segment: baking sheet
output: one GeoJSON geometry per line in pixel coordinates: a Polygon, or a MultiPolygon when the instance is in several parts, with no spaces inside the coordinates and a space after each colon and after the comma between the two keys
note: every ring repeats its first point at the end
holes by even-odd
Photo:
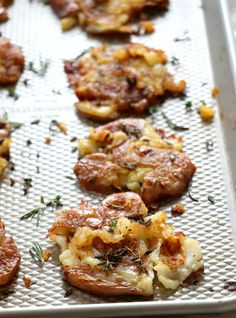
{"type": "MultiPolygon", "coordinates": [[[[24,122],[23,126],[13,134],[14,140],[11,151],[16,168],[9,176],[17,180],[15,186],[11,188],[9,178],[5,179],[0,190],[0,216],[4,219],[8,232],[13,235],[22,253],[22,262],[18,280],[9,288],[15,292],[0,296],[0,316],[40,316],[44,313],[55,315],[66,313],[71,315],[96,316],[128,315],[143,314],[219,311],[232,308],[236,303],[236,295],[224,287],[226,282],[236,280],[235,248],[234,243],[235,233],[232,229],[234,218],[232,197],[228,197],[232,188],[228,178],[229,168],[225,163],[220,117],[225,93],[221,90],[219,104],[211,98],[210,91],[214,84],[213,73],[210,62],[211,40],[208,45],[206,26],[209,34],[209,10],[213,7],[221,17],[220,7],[224,1],[202,1],[172,0],[169,11],[163,16],[155,18],[156,32],[152,35],[140,37],[133,36],[131,40],[165,50],[170,58],[174,56],[179,59],[179,63],[169,66],[176,75],[176,79],[186,79],[188,84],[186,101],[179,98],[167,100],[158,112],[150,118],[155,126],[165,128],[171,133],[161,115],[162,110],[175,122],[191,129],[183,134],[185,150],[197,166],[197,172],[194,177],[191,192],[200,202],[193,202],[186,193],[178,202],[182,202],[186,207],[186,212],[182,217],[174,218],[168,213],[169,221],[174,223],[176,230],[181,230],[199,241],[202,247],[205,266],[205,277],[199,284],[180,288],[174,292],[160,293],[156,292],[153,300],[144,302],[138,299],[122,298],[100,298],[75,289],[69,297],[64,297],[66,290],[72,287],[62,281],[57,259],[58,251],[46,238],[48,228],[53,222],[55,214],[51,211],[46,212],[37,228],[34,221],[18,221],[21,215],[39,205],[39,199],[42,194],[48,200],[60,194],[65,208],[77,206],[82,197],[96,205],[103,197],[97,194],[81,190],[75,181],[67,179],[66,176],[73,176],[72,169],[77,157],[76,153],[70,153],[74,144],[69,141],[72,136],[83,137],[87,135],[91,122],[79,119],[75,113],[72,105],[76,100],[72,91],[68,90],[62,63],[63,59],[73,58],[85,49],[100,43],[101,38],[87,36],[79,27],[65,33],[60,32],[59,22],[50,9],[39,1],[18,0],[9,10],[11,20],[1,27],[1,32],[23,47],[26,58],[26,67],[16,91],[19,96],[17,102],[7,96],[7,91],[0,91],[0,110],[8,112],[10,120],[24,122]],[[28,252],[33,241],[53,251],[53,258],[41,267],[32,260],[28,252]],[[202,123],[197,112],[200,100],[204,100],[213,106],[217,116],[213,124],[207,125],[202,123]],[[65,122],[68,127],[68,134],[56,133],[50,146],[43,143],[50,134],[48,127],[52,119],[65,122]],[[38,68],[40,61],[50,61],[47,76],[41,77],[28,70],[27,63],[32,62],[38,68]],[[23,178],[32,178],[32,186],[27,196],[23,195],[23,178]],[[24,288],[23,275],[31,277],[35,283],[30,289],[24,288]],[[205,141],[212,140],[214,144],[213,150],[207,153],[205,141]],[[185,103],[189,99],[193,104],[193,111],[186,112],[185,103]],[[33,126],[29,123],[35,119],[41,119],[40,124],[33,126]],[[209,194],[216,200],[214,205],[207,200],[209,194]],[[28,79],[29,87],[23,84],[24,79],[28,79]],[[28,148],[25,143],[30,139],[32,143],[28,148]]],[[[232,89],[229,96],[234,97],[232,89]]],[[[217,72],[220,76],[220,64],[217,72]]],[[[169,211],[171,206],[164,207],[169,211]]],[[[116,38],[111,42],[119,42],[116,38]]]]}

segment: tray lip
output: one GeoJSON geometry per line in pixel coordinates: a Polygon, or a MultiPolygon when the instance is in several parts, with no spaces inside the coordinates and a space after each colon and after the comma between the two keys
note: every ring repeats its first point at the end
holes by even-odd
{"type": "Polygon", "coordinates": [[[33,317],[35,314],[40,315],[44,314],[53,315],[71,314],[72,315],[80,313],[85,317],[104,317],[104,315],[111,317],[132,316],[137,314],[141,316],[148,315],[155,315],[158,309],[158,313],[164,315],[173,314],[185,314],[189,313],[193,314],[198,313],[217,313],[235,310],[236,308],[236,296],[232,297],[228,297],[216,300],[209,300],[183,301],[172,304],[168,301],[163,301],[160,304],[158,301],[138,302],[127,303],[127,302],[116,303],[96,304],[72,305],[64,307],[54,306],[50,306],[38,307],[36,306],[12,308],[5,308],[0,310],[0,316],[5,317],[15,317],[15,315],[25,317],[33,317]],[[184,307],[182,306],[184,301],[184,307]]]}
{"type": "MultiPolygon", "coordinates": [[[[19,307],[5,308],[0,308],[0,317],[13,317],[17,316],[28,317],[38,316],[43,314],[52,316],[56,315],[69,314],[73,315],[81,314],[85,317],[91,317],[124,316],[132,316],[137,314],[141,316],[146,315],[154,315],[158,311],[159,314],[165,315],[175,313],[173,314],[198,313],[213,313],[231,311],[236,309],[236,294],[232,296],[226,296],[220,299],[202,300],[197,298],[195,301],[183,300],[180,301],[176,300],[170,301],[166,300],[156,301],[146,301],[124,302],[113,303],[93,304],[81,304],[61,306],[56,305],[19,307]]],[[[232,73],[236,73],[236,49],[230,24],[230,18],[227,0],[215,0],[215,5],[217,5],[221,11],[222,19],[224,23],[225,41],[226,49],[229,53],[229,57],[232,63],[232,73]]],[[[40,102],[44,100],[43,96],[39,98],[37,96],[32,98],[28,96],[28,99],[33,99],[40,102]]],[[[205,2],[212,0],[202,0],[203,6],[205,2]]],[[[233,76],[235,80],[236,84],[236,76],[233,76]]],[[[52,101],[56,101],[55,97],[52,101]]],[[[20,108],[18,112],[22,112],[20,108]]]]}

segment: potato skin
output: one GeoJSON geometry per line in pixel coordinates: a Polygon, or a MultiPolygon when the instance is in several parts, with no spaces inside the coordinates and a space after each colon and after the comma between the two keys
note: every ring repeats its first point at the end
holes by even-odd
{"type": "Polygon", "coordinates": [[[13,0],[0,0],[0,23],[4,23],[4,22],[8,21],[9,18],[6,8],[10,6],[13,2],[13,0]]]}
{"type": "Polygon", "coordinates": [[[11,85],[16,84],[24,68],[24,57],[21,48],[16,45],[12,44],[9,40],[3,37],[0,37],[0,85],[11,85]]]}
{"type": "MultiPolygon", "coordinates": [[[[97,269],[91,269],[88,267],[69,267],[64,269],[64,275],[67,282],[76,287],[90,293],[100,296],[113,296],[136,295],[143,295],[143,291],[136,287],[131,285],[124,281],[120,280],[116,282],[110,282],[104,278],[103,280],[95,275],[103,273],[97,269]]],[[[153,295],[148,295],[151,296],[153,295]]]]}
{"type": "Polygon", "coordinates": [[[55,12],[58,16],[60,18],[62,18],[70,16],[75,16],[79,11],[79,6],[77,1],[75,0],[50,0],[50,2],[49,2],[55,12]]]}
{"type": "Polygon", "coordinates": [[[9,284],[18,271],[21,257],[18,249],[12,238],[13,237],[5,238],[5,229],[4,224],[0,219],[0,286],[3,286],[9,284]]]}

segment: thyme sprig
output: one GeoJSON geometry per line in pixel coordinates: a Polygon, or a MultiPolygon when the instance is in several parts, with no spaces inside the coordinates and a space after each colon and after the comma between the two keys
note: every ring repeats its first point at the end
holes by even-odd
{"type": "Polygon", "coordinates": [[[40,218],[48,208],[51,208],[52,210],[56,208],[62,207],[63,205],[61,202],[61,196],[59,195],[53,199],[47,202],[45,202],[45,200],[43,196],[40,197],[40,202],[42,205],[42,206],[35,208],[26,213],[20,217],[20,220],[28,220],[28,219],[32,220],[36,218],[36,225],[38,228],[39,224],[40,218]]]}
{"type": "Polygon", "coordinates": [[[46,74],[48,70],[50,63],[50,61],[48,60],[44,61],[40,60],[40,68],[38,69],[35,67],[33,62],[32,61],[30,62],[29,63],[28,69],[32,72],[36,74],[41,77],[44,77],[46,74]]]}
{"type": "Polygon", "coordinates": [[[34,261],[43,263],[44,262],[43,253],[42,247],[37,243],[33,242],[31,248],[30,246],[29,252],[31,256],[34,261]]]}
{"type": "Polygon", "coordinates": [[[189,128],[181,126],[176,124],[163,112],[162,111],[162,115],[166,122],[169,127],[174,130],[179,131],[184,131],[189,130],[189,128]]]}

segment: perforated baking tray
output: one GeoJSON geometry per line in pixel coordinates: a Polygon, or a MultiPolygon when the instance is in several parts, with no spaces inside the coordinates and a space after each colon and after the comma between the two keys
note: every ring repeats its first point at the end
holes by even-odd
{"type": "MultiPolygon", "coordinates": [[[[66,290],[71,287],[63,282],[58,263],[58,250],[46,239],[47,229],[53,222],[56,213],[50,211],[46,212],[37,228],[34,221],[19,221],[20,216],[32,208],[37,207],[41,195],[50,200],[60,193],[64,207],[76,207],[82,197],[96,205],[103,197],[99,195],[81,190],[75,180],[69,180],[67,176],[73,177],[72,169],[78,154],[70,152],[74,144],[70,142],[71,137],[83,137],[87,135],[89,127],[92,123],[78,118],[72,105],[77,100],[68,88],[63,69],[63,59],[73,58],[85,49],[98,44],[102,39],[88,36],[78,27],[66,33],[61,32],[58,20],[48,6],[43,5],[41,1],[19,0],[9,10],[11,20],[1,27],[1,32],[23,47],[27,65],[31,60],[37,68],[40,62],[50,61],[48,70],[45,76],[41,77],[29,71],[27,66],[16,89],[19,99],[8,98],[5,90],[0,91],[0,112],[8,111],[10,120],[25,123],[22,127],[13,134],[13,142],[11,153],[15,168],[3,182],[0,189],[0,217],[4,219],[8,232],[13,235],[22,253],[21,267],[17,281],[9,289],[0,291],[0,317],[42,317],[43,314],[58,317],[65,314],[84,317],[93,316],[118,316],[226,311],[236,307],[236,292],[227,287],[229,282],[236,282],[235,231],[235,194],[236,186],[235,151],[236,130],[235,83],[236,65],[226,3],[220,0],[191,1],[187,0],[172,0],[169,10],[166,14],[155,18],[156,32],[148,36],[139,37],[133,36],[132,40],[165,50],[170,58],[174,56],[180,61],[175,65],[168,66],[177,74],[177,79],[186,79],[188,86],[186,99],[168,99],[157,113],[153,114],[150,118],[155,126],[165,128],[171,133],[161,115],[162,110],[175,122],[190,128],[184,135],[185,150],[197,166],[197,172],[194,177],[190,193],[200,202],[193,202],[186,193],[180,201],[186,206],[187,211],[182,217],[174,218],[168,213],[169,221],[174,223],[175,228],[198,240],[202,247],[205,266],[204,279],[196,285],[184,286],[174,292],[156,293],[152,301],[126,298],[99,298],[75,289],[69,297],[64,297],[66,290]],[[53,258],[42,266],[38,266],[31,258],[28,251],[33,241],[53,251],[53,258]],[[200,100],[204,100],[213,106],[216,116],[214,123],[207,125],[202,123],[197,112],[200,100]],[[65,122],[68,127],[68,134],[57,133],[53,135],[51,146],[43,143],[50,134],[48,127],[52,119],[65,122]],[[31,178],[33,186],[27,195],[23,195],[23,178],[31,178]],[[211,99],[211,88],[215,85],[220,86],[219,101],[211,99]],[[35,284],[29,289],[24,288],[23,275],[30,276],[35,284]],[[213,151],[207,152],[206,140],[212,140],[214,144],[213,151]],[[193,102],[193,110],[187,112],[185,106],[187,100],[193,102]],[[40,119],[39,125],[30,125],[31,120],[40,119]],[[214,196],[215,204],[208,202],[208,195],[214,196]],[[10,177],[16,180],[14,187],[10,186],[10,177]],[[29,138],[33,144],[25,146],[29,138]],[[27,78],[29,86],[23,83],[27,78]]],[[[164,206],[163,209],[170,210],[170,206],[164,206]]],[[[113,39],[112,43],[120,41],[113,39]]]]}

